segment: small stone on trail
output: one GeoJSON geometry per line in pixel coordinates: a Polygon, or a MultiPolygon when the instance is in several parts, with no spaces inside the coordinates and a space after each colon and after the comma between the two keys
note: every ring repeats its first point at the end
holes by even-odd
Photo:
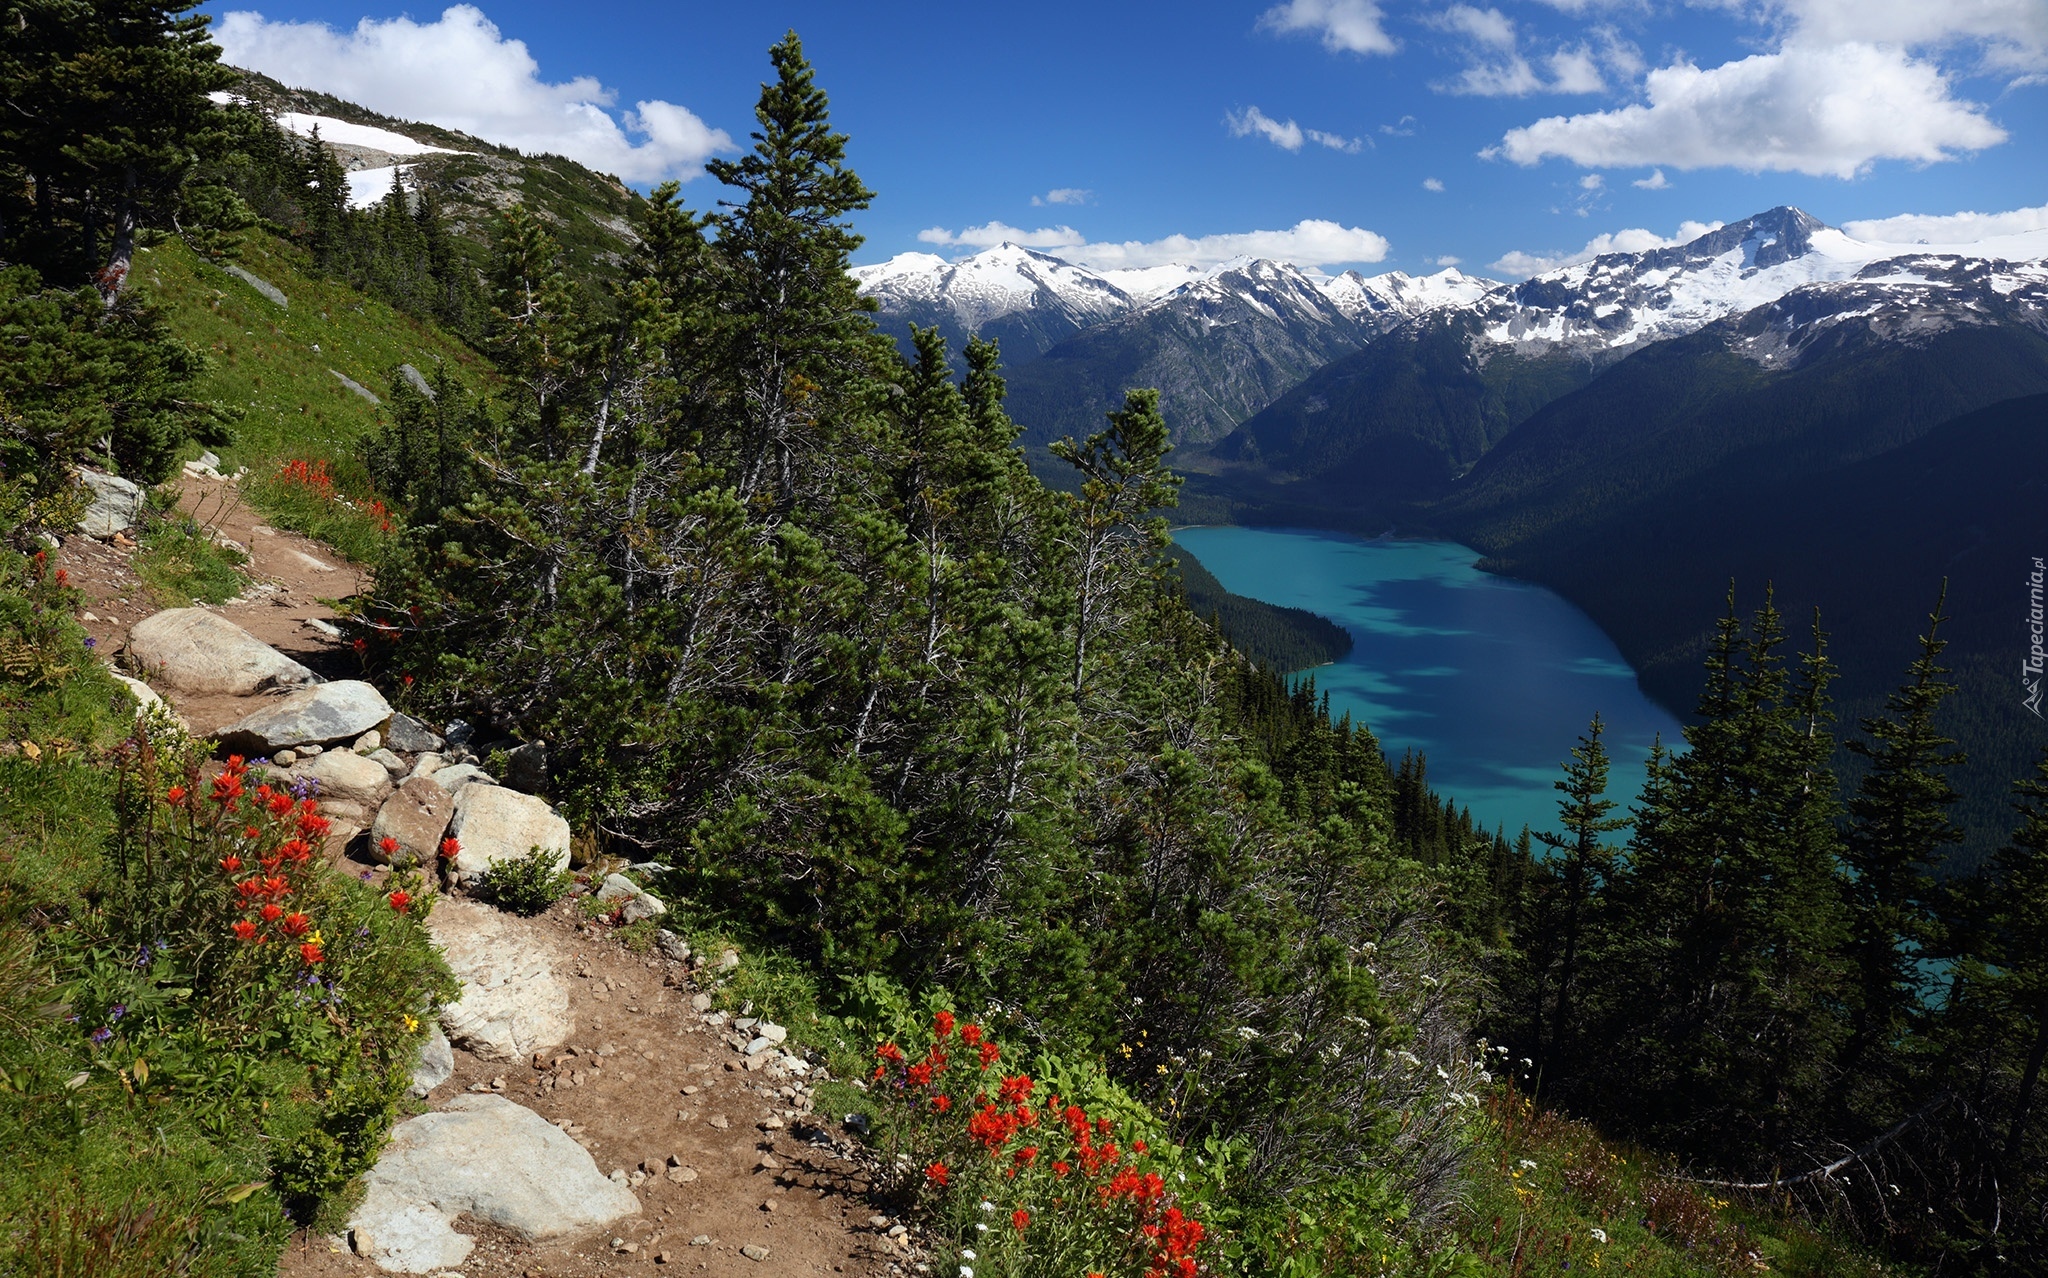
{"type": "Polygon", "coordinates": [[[754,1244],[742,1245],[740,1250],[742,1255],[757,1262],[764,1261],[770,1256],[770,1250],[765,1246],[754,1244]]]}
{"type": "Polygon", "coordinates": [[[671,1167],[665,1174],[666,1179],[675,1184],[685,1184],[693,1182],[698,1179],[699,1174],[694,1168],[686,1166],[671,1167]]]}
{"type": "Polygon", "coordinates": [[[712,996],[707,993],[700,993],[692,997],[690,1005],[693,1011],[700,1013],[708,1012],[712,1006],[713,1002],[712,996]]]}
{"type": "Polygon", "coordinates": [[[695,1246],[707,1246],[711,1244],[711,1238],[707,1235],[700,1234],[691,1239],[690,1245],[695,1246]]]}

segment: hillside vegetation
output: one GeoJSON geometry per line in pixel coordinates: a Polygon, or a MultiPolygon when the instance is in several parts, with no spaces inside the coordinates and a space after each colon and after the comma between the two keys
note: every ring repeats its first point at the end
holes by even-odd
{"type": "MultiPolygon", "coordinates": [[[[1939,640],[1888,712],[1841,844],[1819,657],[1789,678],[1774,612],[1723,625],[1690,752],[1662,769],[1629,847],[1617,848],[1597,723],[1568,764],[1547,857],[1479,831],[1413,757],[1391,770],[1372,733],[1252,663],[1188,604],[1162,516],[1177,495],[1156,391],[1132,391],[1095,431],[1050,446],[1074,478],[1055,491],[1026,467],[995,349],[972,342],[957,380],[938,334],[919,331],[909,361],[874,326],[845,270],[865,189],[794,34],[773,47],[752,151],[711,167],[733,201],[699,214],[669,184],[646,203],[636,248],[593,298],[538,215],[515,206],[496,225],[476,339],[492,371],[424,394],[392,379],[388,421],[311,392],[333,376],[316,332],[229,311],[197,259],[109,272],[84,255],[109,243],[108,172],[132,172],[139,231],[228,219],[208,93],[224,82],[201,23],[172,8],[155,25],[87,26],[97,62],[169,62],[130,108],[179,145],[119,149],[99,168],[4,135],[7,187],[49,194],[44,222],[12,208],[8,311],[37,367],[126,360],[164,391],[105,449],[45,382],[8,381],[1,719],[4,805],[0,1105],[17,1159],[0,1222],[0,1273],[266,1273],[292,1224],[330,1228],[389,1125],[423,1024],[453,993],[418,925],[428,883],[402,901],[305,863],[318,818],[149,720],[137,729],[72,619],[77,603],[36,550],[76,516],[71,466],[106,459],[153,483],[226,421],[246,447],[360,459],[319,501],[385,511],[349,621],[365,671],[423,719],[466,719],[494,750],[522,746],[589,855],[631,861],[689,925],[766,955],[743,990],[867,1072],[882,1184],[942,1256],[1016,1275],[1560,1274],[1589,1267],[1674,1275],[1882,1272],[1840,1234],[1916,1264],[1996,1270],[1995,1255],[2038,1246],[2042,1125],[2024,1053],[2048,1040],[2038,931],[2048,854],[2044,789],[1977,897],[1935,895],[1922,843],[1942,839],[1939,640]],[[233,898],[242,854],[271,858],[331,931],[264,948],[233,898]],[[1642,1153],[1530,1106],[1560,1101],[1664,1152],[1642,1153]],[[1853,1141],[1857,1179],[1775,1180],[1853,1141]],[[1931,999],[1917,957],[1938,948],[1965,978],[1931,999]],[[206,384],[253,400],[254,425],[205,401],[206,384]]],[[[459,350],[248,237],[252,273],[318,297],[351,360],[440,355],[439,372],[470,368],[459,350]]],[[[42,69],[76,60],[66,6],[25,17],[42,69]]]]}

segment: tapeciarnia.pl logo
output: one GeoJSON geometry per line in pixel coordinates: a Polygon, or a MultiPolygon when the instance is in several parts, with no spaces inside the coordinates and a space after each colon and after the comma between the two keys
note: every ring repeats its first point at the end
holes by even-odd
{"type": "Polygon", "coordinates": [[[2032,570],[2029,577],[2029,603],[2028,622],[2030,649],[2023,662],[2022,680],[2026,693],[2023,703],[2038,718],[2042,717],[2043,690],[2042,685],[2044,666],[2048,666],[2048,651],[2044,648],[2044,596],[2044,578],[2048,578],[2048,565],[2042,557],[2034,557],[2032,570]]]}

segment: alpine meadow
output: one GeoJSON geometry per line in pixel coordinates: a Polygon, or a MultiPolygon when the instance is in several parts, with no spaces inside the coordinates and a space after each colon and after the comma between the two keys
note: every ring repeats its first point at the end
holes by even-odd
{"type": "MultiPolygon", "coordinates": [[[[2041,485],[2010,462],[2043,439],[2048,247],[1875,247],[1792,207],[1500,285],[1471,275],[1331,274],[1244,250],[1165,268],[1119,246],[951,243],[963,254],[856,262],[882,204],[826,91],[840,65],[793,30],[770,46],[746,137],[704,145],[702,183],[607,169],[453,116],[419,123],[242,53],[260,15],[204,13],[196,0],[12,0],[0,13],[0,1183],[0,1278],[826,1272],[952,1278],[1218,1278],[2048,1274],[2048,754],[1994,668],[2026,603],[2004,551],[2046,546],[2041,485]],[[1358,656],[1358,628],[1232,591],[1173,537],[1174,519],[1451,538],[1584,607],[1686,726],[1636,770],[1585,705],[1546,826],[1509,830],[1318,689],[1317,667],[1358,656]],[[1899,513],[1882,537],[1856,533],[1866,499],[1899,513]]],[[[1323,135],[1261,116],[1277,148],[1351,158],[1398,134],[1323,135]]],[[[1279,34],[1378,6],[1296,3],[1244,18],[1279,34]]],[[[651,149],[690,112],[652,99],[621,115],[651,149]]]]}

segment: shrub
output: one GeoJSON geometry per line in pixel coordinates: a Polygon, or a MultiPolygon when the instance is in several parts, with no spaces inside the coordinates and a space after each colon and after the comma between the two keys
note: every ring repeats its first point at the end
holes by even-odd
{"type": "Polygon", "coordinates": [[[574,884],[574,876],[567,871],[557,869],[557,853],[536,847],[523,856],[500,861],[480,874],[474,887],[478,896],[502,909],[525,916],[539,914],[564,897],[574,884]]]}
{"type": "Polygon", "coordinates": [[[1195,1198],[1210,1189],[1206,1175],[1174,1145],[1149,1143],[1131,1124],[1088,1109],[1027,1072],[1007,1072],[1003,1050],[982,1027],[940,1009],[910,1052],[891,1039],[878,1044],[868,1087],[881,1114],[886,1152],[904,1191],[915,1194],[939,1231],[951,1235],[961,1272],[1025,1278],[1098,1274],[1108,1278],[1195,1278],[1216,1246],[1210,1228],[1195,1214],[1195,1198]]]}
{"type": "Polygon", "coordinates": [[[373,563],[383,554],[397,525],[393,513],[375,496],[350,496],[368,488],[368,481],[358,470],[347,477],[336,473],[327,459],[288,459],[281,462],[271,476],[249,485],[250,496],[280,525],[326,542],[357,563],[373,563]]]}

